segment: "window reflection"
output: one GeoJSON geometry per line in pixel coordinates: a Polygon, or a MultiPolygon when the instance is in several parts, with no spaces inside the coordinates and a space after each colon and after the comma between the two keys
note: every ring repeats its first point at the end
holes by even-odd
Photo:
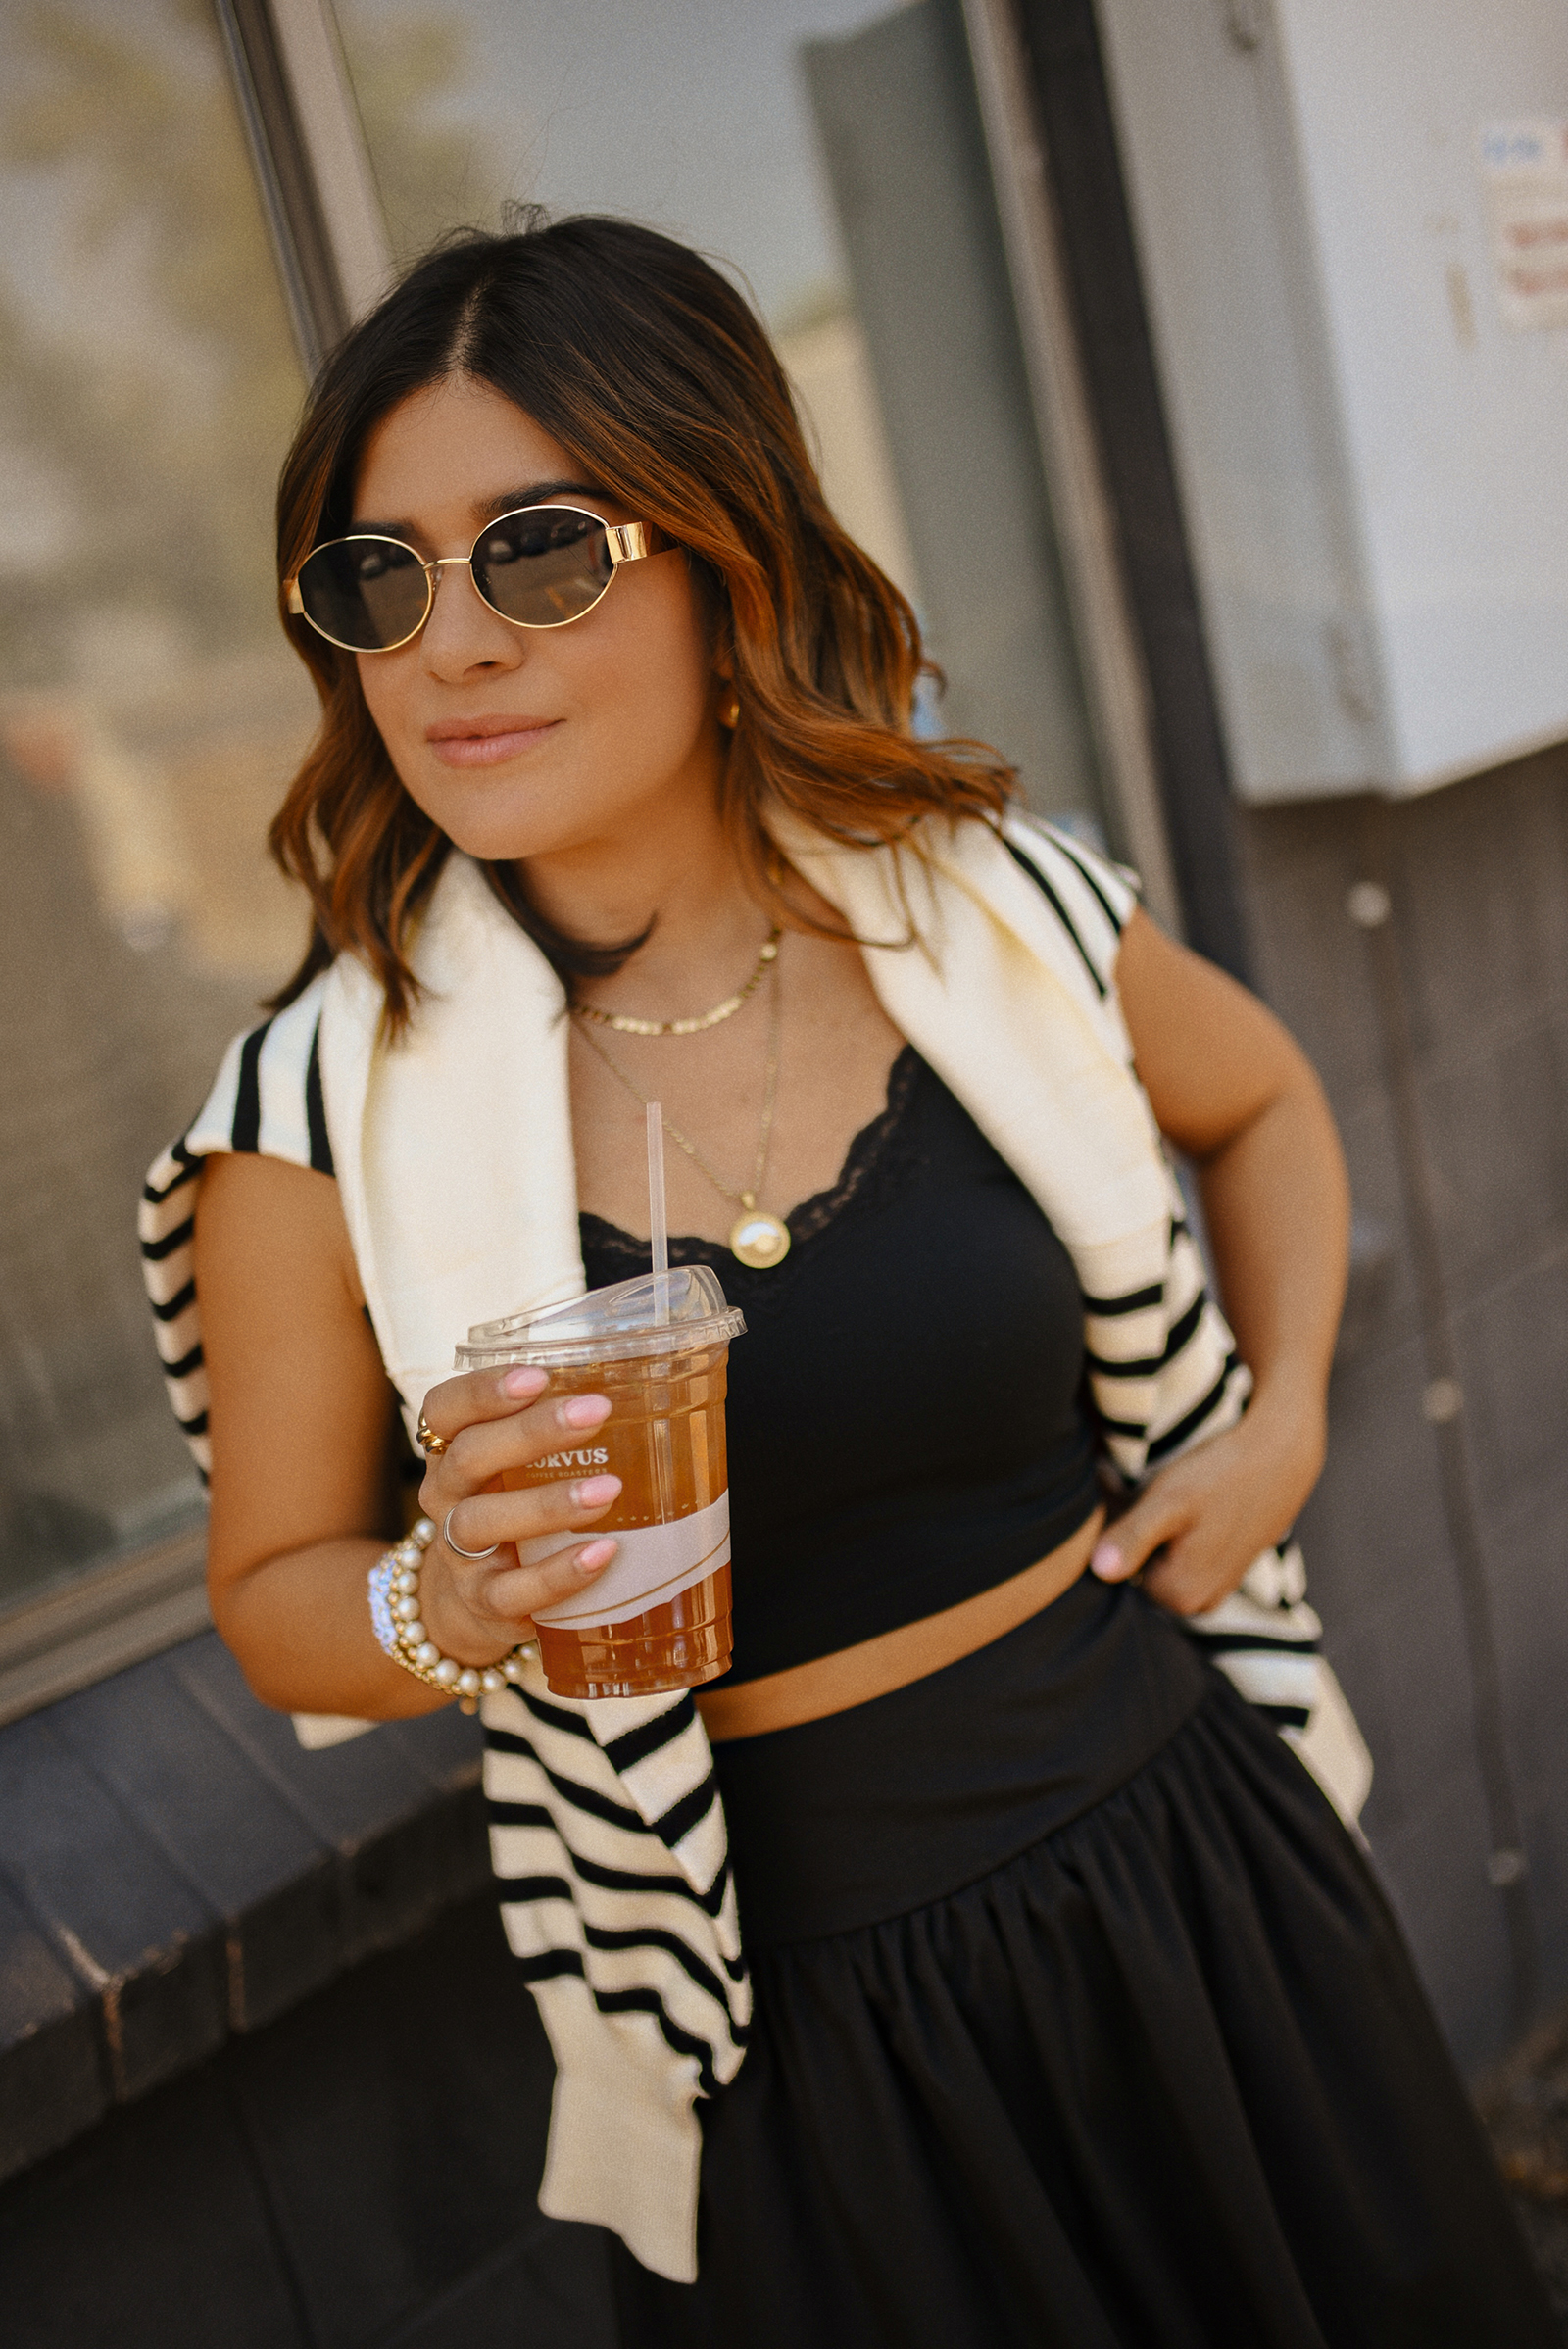
{"type": "Polygon", "coordinates": [[[195,1519],[200,1497],[148,1345],[130,1212],[144,1165],[200,1104],[222,1045],[298,955],[304,913],[265,856],[266,825],[314,724],[314,698],[276,624],[270,545],[272,484],[303,388],[217,37],[206,10],[175,0],[123,6],[56,3],[0,14],[0,1080],[7,1107],[0,1154],[0,1609],[195,1519]]]}

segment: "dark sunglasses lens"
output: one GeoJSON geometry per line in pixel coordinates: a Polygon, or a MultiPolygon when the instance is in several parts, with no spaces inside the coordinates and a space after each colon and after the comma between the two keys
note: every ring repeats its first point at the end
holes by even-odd
{"type": "Polygon", "coordinates": [[[597,518],[568,508],[539,507],[502,517],[482,534],[471,556],[475,582],[486,601],[507,619],[531,627],[555,626],[581,616],[602,597],[613,572],[605,527],[597,518]]]}
{"type": "Polygon", "coordinates": [[[427,577],[422,564],[413,550],[392,539],[362,537],[331,542],[314,551],[298,574],[299,594],[308,617],[334,642],[362,651],[388,649],[408,639],[421,624],[428,603],[427,577]]]}

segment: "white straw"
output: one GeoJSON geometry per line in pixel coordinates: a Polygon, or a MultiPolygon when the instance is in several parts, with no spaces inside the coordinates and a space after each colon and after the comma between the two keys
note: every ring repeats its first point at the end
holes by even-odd
{"type": "MultiPolygon", "coordinates": [[[[651,1101],[647,1105],[647,1143],[652,1262],[656,1326],[668,1325],[670,1317],[662,1104],[651,1101]]],[[[674,1516],[674,1482],[671,1427],[667,1419],[655,1419],[652,1425],[653,1449],[661,1522],[668,1523],[674,1516]]]]}
{"type": "MultiPolygon", "coordinates": [[[[647,1105],[647,1144],[652,1258],[652,1269],[656,1276],[668,1275],[667,1216],[665,1198],[665,1170],[662,1103],[651,1101],[647,1105]]],[[[662,1324],[669,1319],[669,1297],[667,1278],[656,1281],[656,1320],[662,1324]]]]}

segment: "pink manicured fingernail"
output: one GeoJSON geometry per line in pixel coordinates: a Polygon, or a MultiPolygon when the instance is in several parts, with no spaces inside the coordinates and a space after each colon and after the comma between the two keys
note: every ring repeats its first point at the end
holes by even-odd
{"type": "Polygon", "coordinates": [[[616,1496],[621,1489],[621,1480],[612,1473],[578,1481],[571,1489],[571,1498],[575,1506],[585,1509],[596,1508],[607,1504],[616,1496]]]}
{"type": "Polygon", "coordinates": [[[1124,1569],[1124,1561],[1121,1550],[1113,1542],[1101,1542],[1094,1549],[1090,1562],[1091,1572],[1103,1579],[1120,1579],[1124,1569]]]}
{"type": "Polygon", "coordinates": [[[508,1397],[520,1400],[533,1398],[542,1393],[548,1382],[547,1372],[537,1368],[519,1366],[507,1372],[502,1381],[502,1391],[508,1397]]]}
{"type": "Polygon", "coordinates": [[[606,1397],[595,1395],[582,1395],[569,1398],[560,1406],[558,1415],[562,1424],[580,1429],[596,1428],[610,1415],[611,1405],[606,1397]]]}
{"type": "Polygon", "coordinates": [[[617,1546],[615,1541],[605,1539],[590,1543],[577,1553],[574,1562],[578,1572],[586,1576],[596,1573],[609,1563],[617,1546]]]}

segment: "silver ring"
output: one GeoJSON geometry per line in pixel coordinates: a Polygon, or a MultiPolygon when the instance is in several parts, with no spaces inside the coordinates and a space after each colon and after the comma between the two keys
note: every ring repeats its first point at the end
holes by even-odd
{"type": "Polygon", "coordinates": [[[442,1534],[447,1546],[457,1555],[471,1562],[479,1562],[494,1556],[502,1545],[499,1542],[480,1551],[466,1549],[457,1542],[451,1533],[451,1518],[455,1509],[449,1509],[443,1522],[442,1534]]]}

